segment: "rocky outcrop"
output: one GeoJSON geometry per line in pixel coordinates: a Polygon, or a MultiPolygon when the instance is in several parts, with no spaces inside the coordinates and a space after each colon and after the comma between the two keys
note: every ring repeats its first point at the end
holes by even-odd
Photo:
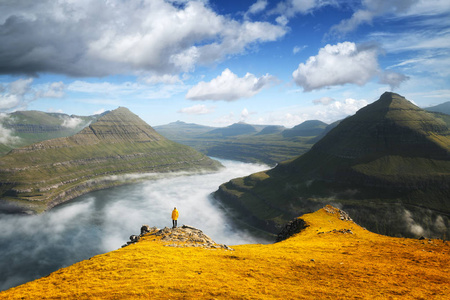
{"type": "Polygon", "coordinates": [[[143,237],[153,237],[153,240],[158,240],[168,247],[197,247],[207,249],[223,249],[233,251],[233,249],[224,244],[218,244],[200,230],[191,226],[185,225],[175,228],[170,228],[166,227],[162,229],[158,229],[157,227],[151,227],[148,225],[143,225],[141,228],[141,235],[131,235],[129,240],[123,247],[136,243],[143,237]]]}
{"type": "Polygon", "coordinates": [[[287,223],[278,234],[276,240],[276,242],[280,242],[287,239],[292,236],[300,232],[304,229],[308,227],[308,226],[304,220],[300,218],[297,218],[287,223]]]}

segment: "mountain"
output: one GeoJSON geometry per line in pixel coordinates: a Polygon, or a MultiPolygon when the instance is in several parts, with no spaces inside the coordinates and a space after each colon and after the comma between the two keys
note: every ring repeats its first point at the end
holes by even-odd
{"type": "Polygon", "coordinates": [[[165,228],[161,230],[153,229],[136,237],[139,241],[126,247],[104,254],[98,255],[52,273],[44,277],[0,293],[2,299],[183,299],[295,299],[299,298],[320,299],[389,298],[416,299],[445,299],[450,293],[448,270],[450,262],[450,245],[440,240],[423,240],[387,237],[372,233],[359,226],[346,216],[341,210],[328,206],[316,212],[292,221],[286,228],[288,238],[278,243],[266,245],[259,244],[218,247],[202,235],[192,243],[190,236],[199,232],[190,227],[174,229],[165,228]]]}
{"type": "Polygon", "coordinates": [[[32,212],[42,212],[58,204],[90,191],[101,189],[136,180],[136,176],[129,177],[117,175],[180,171],[218,170],[220,164],[189,147],[168,140],[160,135],[152,128],[137,116],[125,108],[121,107],[104,115],[78,133],[72,136],[44,141],[13,150],[6,155],[0,158],[0,204],[4,210],[14,210],[32,212]]]}
{"type": "Polygon", "coordinates": [[[265,127],[256,135],[259,135],[276,134],[283,132],[285,129],[285,127],[283,126],[274,125],[270,125],[265,127]]]}
{"type": "Polygon", "coordinates": [[[0,115],[0,129],[3,128],[2,133],[4,137],[0,139],[0,156],[4,155],[11,150],[45,140],[73,135],[77,133],[94,121],[98,119],[101,115],[87,116],[82,116],[70,115],[59,113],[48,113],[37,111],[18,111],[13,113],[0,115]]]}
{"type": "Polygon", "coordinates": [[[243,135],[252,134],[256,133],[257,131],[255,127],[251,125],[243,123],[236,123],[224,128],[218,128],[208,132],[203,135],[207,136],[211,136],[226,137],[243,135]]]}
{"type": "Polygon", "coordinates": [[[188,123],[180,121],[176,121],[165,125],[161,125],[153,127],[158,133],[171,140],[177,141],[178,140],[183,140],[201,135],[210,131],[216,129],[215,127],[205,126],[192,123],[188,123]]]}
{"type": "Polygon", "coordinates": [[[168,124],[154,127],[156,131],[167,138],[182,144],[192,147],[206,155],[221,158],[256,163],[262,163],[273,165],[285,160],[293,158],[307,151],[311,146],[311,141],[317,137],[312,136],[303,136],[283,137],[282,133],[286,128],[282,126],[270,125],[253,125],[242,123],[238,123],[222,128],[217,128],[182,122],[178,121],[168,124]]]}
{"type": "Polygon", "coordinates": [[[287,129],[282,132],[283,137],[305,136],[317,136],[321,134],[325,129],[328,125],[328,124],[318,120],[308,120],[296,126],[291,129],[287,129]]]}
{"type": "Polygon", "coordinates": [[[282,224],[294,216],[314,210],[319,206],[329,203],[338,203],[351,214],[353,218],[367,228],[383,234],[412,236],[425,235],[442,237],[443,233],[449,236],[450,196],[450,135],[448,118],[443,115],[431,113],[419,108],[398,94],[385,93],[375,102],[358,111],[355,115],[343,120],[306,153],[295,159],[281,163],[274,169],[233,180],[221,186],[215,194],[216,198],[227,204],[241,214],[243,221],[275,233],[282,224]]]}
{"type": "Polygon", "coordinates": [[[447,101],[447,102],[431,107],[424,108],[425,110],[433,112],[443,113],[449,115],[450,115],[450,101],[447,101]]]}

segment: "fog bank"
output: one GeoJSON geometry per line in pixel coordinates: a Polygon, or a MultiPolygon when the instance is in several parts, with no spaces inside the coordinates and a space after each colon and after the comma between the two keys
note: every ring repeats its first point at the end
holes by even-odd
{"type": "Polygon", "coordinates": [[[269,168],[265,165],[252,164],[221,160],[226,168],[217,173],[163,178],[138,184],[118,187],[90,193],[59,206],[44,214],[34,216],[0,215],[0,291],[46,275],[58,269],[98,254],[118,249],[128,240],[130,235],[140,233],[140,227],[145,224],[162,228],[171,226],[171,210],[176,206],[179,211],[178,225],[189,225],[199,228],[217,242],[232,245],[248,243],[268,243],[267,237],[256,236],[254,232],[236,228],[231,220],[214,202],[210,195],[223,183],[233,178],[245,176],[269,168]]]}

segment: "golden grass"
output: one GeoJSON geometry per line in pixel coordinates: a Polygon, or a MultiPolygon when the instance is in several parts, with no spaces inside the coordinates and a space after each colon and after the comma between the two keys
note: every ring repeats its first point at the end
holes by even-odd
{"type": "Polygon", "coordinates": [[[417,240],[382,236],[369,232],[352,222],[340,220],[336,214],[330,214],[323,209],[301,217],[311,226],[295,236],[280,243],[268,245],[257,244],[234,246],[235,251],[167,247],[154,236],[145,236],[139,243],[105,254],[96,256],[55,272],[48,276],[0,293],[0,299],[194,299],[199,298],[216,299],[319,299],[370,298],[393,299],[443,299],[450,295],[450,245],[440,240],[417,240]],[[338,230],[350,229],[354,234],[344,234],[338,230]]]}

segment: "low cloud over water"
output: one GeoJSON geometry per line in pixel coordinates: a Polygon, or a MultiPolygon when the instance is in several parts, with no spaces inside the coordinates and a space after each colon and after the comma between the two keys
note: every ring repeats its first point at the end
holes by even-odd
{"type": "Polygon", "coordinates": [[[176,206],[180,213],[178,225],[186,224],[199,228],[217,242],[230,245],[268,242],[266,238],[256,236],[248,231],[236,228],[233,223],[209,196],[222,184],[233,178],[239,177],[270,168],[265,165],[249,164],[230,161],[222,161],[226,168],[218,173],[211,174],[171,177],[90,193],[60,206],[44,214],[35,216],[0,215],[0,291],[46,275],[58,269],[98,254],[118,249],[128,240],[130,235],[140,233],[140,227],[144,224],[161,228],[171,226],[171,210],[176,206]]]}

